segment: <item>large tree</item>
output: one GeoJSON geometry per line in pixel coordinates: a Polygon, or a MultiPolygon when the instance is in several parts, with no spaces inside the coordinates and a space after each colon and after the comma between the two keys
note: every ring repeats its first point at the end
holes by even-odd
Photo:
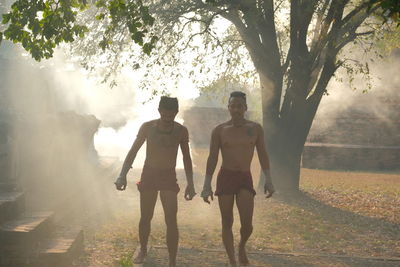
{"type": "MultiPolygon", "coordinates": [[[[316,112],[329,82],[339,68],[349,66],[341,52],[348,44],[364,41],[375,33],[375,25],[382,24],[375,18],[371,20],[371,15],[380,8],[379,1],[339,0],[179,0],[113,1],[100,1],[96,8],[89,9],[78,20],[85,28],[76,27],[72,32],[78,35],[87,31],[87,38],[74,45],[75,53],[80,54],[85,66],[90,69],[101,51],[95,47],[93,40],[99,41],[103,49],[108,49],[108,72],[117,70],[120,65],[130,64],[135,68],[142,67],[145,61],[147,67],[152,66],[165,73],[173,74],[177,79],[186,73],[197,81],[204,72],[210,80],[225,77],[248,77],[253,71],[257,74],[261,93],[263,125],[271,163],[273,180],[278,189],[289,192],[299,190],[301,155],[316,112]],[[150,13],[155,19],[154,26],[152,20],[140,20],[141,13],[135,13],[133,21],[124,19],[128,13],[126,6],[138,3],[149,7],[150,13]],[[138,44],[148,43],[150,48],[156,45],[150,57],[143,59],[131,56],[135,51],[131,44],[132,36],[138,44]],[[188,57],[191,62],[191,72],[176,73],[180,62],[187,62],[188,57]],[[222,18],[233,25],[222,31],[217,28],[222,18]],[[136,26],[145,28],[138,38],[136,26]],[[109,14],[110,6],[119,12],[109,14]],[[151,31],[147,31],[147,26],[152,26],[151,31]]],[[[13,15],[7,15],[4,23],[12,22],[13,15]]],[[[9,39],[13,38],[13,30],[4,35],[9,39]]],[[[74,27],[75,17],[65,27],[74,27]]],[[[82,1],[60,1],[55,2],[65,2],[82,3],[82,1]]],[[[15,13],[24,6],[17,6],[15,13]]],[[[41,40],[47,40],[46,32],[41,40]]],[[[16,2],[30,2],[20,0],[16,2]]]]}

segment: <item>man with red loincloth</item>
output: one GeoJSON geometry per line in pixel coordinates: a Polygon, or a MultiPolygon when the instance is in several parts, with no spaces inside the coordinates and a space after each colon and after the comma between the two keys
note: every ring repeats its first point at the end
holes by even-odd
{"type": "Polygon", "coordinates": [[[177,210],[177,194],[179,191],[175,171],[178,148],[180,146],[182,153],[185,172],[186,173],[187,185],[184,196],[186,200],[191,200],[196,194],[194,190],[192,164],[188,141],[188,129],[174,120],[178,112],[178,99],[162,96],[159,105],[160,119],[146,122],[142,125],[132,146],[125,160],[120,175],[115,183],[117,190],[125,190],[127,183],[126,176],[135,158],[138,151],[145,141],[147,142],[146,157],[140,181],[137,184],[140,195],[140,204],[141,216],[139,226],[139,233],[140,249],[138,254],[134,260],[134,263],[142,263],[147,255],[147,247],[151,226],[151,220],[153,216],[154,209],[158,194],[160,191],[160,197],[164,211],[167,230],[167,234],[166,238],[169,255],[169,266],[176,266],[176,259],[178,243],[177,210]]]}
{"type": "Polygon", "coordinates": [[[271,179],[269,168],[269,161],[265,146],[263,127],[259,124],[245,119],[244,114],[247,109],[246,96],[243,92],[236,91],[231,93],[229,100],[228,108],[231,116],[230,120],[217,126],[212,132],[209,157],[208,156],[206,173],[203,190],[201,196],[205,202],[210,203],[209,196],[213,201],[213,194],[211,184],[212,176],[215,170],[218,159],[219,150],[221,150],[222,158],[222,165],[217,178],[217,182],[215,194],[218,198],[219,206],[222,219],[222,238],[229,260],[230,266],[237,266],[235,255],[232,229],[233,221],[233,207],[235,200],[239,213],[241,225],[240,234],[241,238],[239,244],[238,256],[240,265],[248,265],[249,262],[246,254],[245,245],[251,234],[253,229],[252,223],[254,204],[254,197],[256,193],[253,187],[252,177],[250,171],[250,167],[254,152],[256,147],[261,167],[266,178],[264,189],[268,199],[275,191],[271,179]]]}

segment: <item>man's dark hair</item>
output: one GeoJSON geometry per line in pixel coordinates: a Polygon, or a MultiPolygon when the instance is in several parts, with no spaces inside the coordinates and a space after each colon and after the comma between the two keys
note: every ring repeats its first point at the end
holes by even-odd
{"type": "Polygon", "coordinates": [[[179,99],[166,96],[162,96],[159,103],[159,109],[163,109],[172,110],[178,111],[179,109],[178,100],[179,99]]]}
{"type": "Polygon", "coordinates": [[[246,94],[240,91],[233,91],[235,92],[231,92],[229,99],[229,102],[231,98],[234,97],[239,97],[243,99],[244,99],[245,103],[246,101],[246,94]]]}

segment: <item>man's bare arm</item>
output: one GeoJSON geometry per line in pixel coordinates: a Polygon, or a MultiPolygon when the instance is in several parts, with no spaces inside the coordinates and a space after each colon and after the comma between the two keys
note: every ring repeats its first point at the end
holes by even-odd
{"type": "Polygon", "coordinates": [[[141,137],[137,137],[134,142],[126,157],[124,161],[120,175],[120,177],[125,177],[131,167],[136,156],[138,151],[141,147],[145,141],[145,139],[141,137]]]}
{"type": "Polygon", "coordinates": [[[119,176],[114,184],[115,184],[117,190],[125,190],[127,184],[126,177],[127,174],[133,163],[138,151],[145,141],[145,127],[146,126],[142,125],[136,138],[124,161],[121,171],[119,176]]]}
{"type": "Polygon", "coordinates": [[[257,125],[257,136],[256,147],[258,155],[259,160],[262,170],[268,169],[270,168],[269,163],[269,158],[267,153],[266,148],[264,137],[264,133],[263,129],[261,125],[257,125]]]}
{"type": "Polygon", "coordinates": [[[212,176],[215,170],[216,166],[218,162],[218,157],[219,153],[220,145],[219,128],[215,128],[212,133],[211,138],[209,155],[207,160],[206,171],[206,175],[212,176]]]}
{"type": "Polygon", "coordinates": [[[264,137],[264,133],[263,129],[261,125],[257,125],[257,134],[258,132],[256,146],[260,164],[266,180],[265,182],[264,189],[264,193],[268,192],[267,197],[268,198],[272,196],[272,195],[275,191],[274,187],[272,183],[272,180],[270,172],[269,158],[266,149],[264,137]]]}
{"type": "Polygon", "coordinates": [[[183,128],[183,137],[181,142],[180,143],[181,150],[183,158],[183,162],[187,181],[187,187],[185,191],[185,196],[184,196],[186,200],[191,200],[194,196],[196,194],[194,189],[193,174],[193,169],[188,140],[188,132],[187,128],[183,128]]]}
{"type": "Polygon", "coordinates": [[[211,186],[212,176],[215,170],[218,161],[218,157],[220,146],[219,127],[218,127],[213,130],[211,137],[210,148],[209,155],[207,161],[206,173],[203,188],[201,195],[203,198],[205,202],[210,203],[208,199],[210,196],[212,201],[213,199],[213,194],[211,186]]]}

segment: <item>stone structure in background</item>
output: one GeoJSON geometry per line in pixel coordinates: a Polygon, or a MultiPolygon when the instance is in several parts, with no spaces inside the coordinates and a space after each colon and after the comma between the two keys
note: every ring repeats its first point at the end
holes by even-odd
{"type": "Polygon", "coordinates": [[[366,93],[353,94],[347,91],[337,103],[336,113],[318,112],[310,132],[308,141],[303,154],[302,162],[304,167],[314,168],[356,170],[400,170],[400,77],[398,73],[400,62],[400,49],[395,49],[385,61],[373,64],[374,74],[380,79],[375,79],[372,83],[372,88],[366,93]],[[347,105],[347,108],[341,108],[341,105],[347,105]]]}
{"type": "Polygon", "coordinates": [[[93,116],[89,115],[81,115],[74,112],[59,112],[54,114],[48,114],[34,118],[22,116],[15,124],[15,140],[17,144],[15,154],[17,154],[18,176],[24,188],[30,189],[31,195],[35,196],[30,204],[35,208],[44,207],[51,209],[55,208],[57,204],[70,194],[82,189],[93,172],[97,167],[97,154],[94,148],[93,138],[99,127],[100,121],[93,116]]]}
{"type": "Polygon", "coordinates": [[[0,51],[0,266],[71,266],[83,251],[83,230],[79,227],[71,227],[66,218],[72,219],[67,213],[84,201],[82,197],[90,188],[94,174],[98,169],[96,152],[94,148],[93,137],[99,126],[100,121],[93,116],[60,110],[52,89],[56,86],[44,70],[32,64],[29,60],[21,58],[16,49],[3,42],[0,51]]]}
{"type": "Polygon", "coordinates": [[[9,115],[5,112],[0,110],[0,169],[2,174],[0,178],[0,183],[11,183],[10,179],[15,175],[13,175],[12,152],[12,147],[13,141],[11,132],[12,130],[12,125],[10,121],[9,115]]]}
{"type": "Polygon", "coordinates": [[[302,162],[303,167],[309,168],[332,169],[355,170],[400,170],[400,98],[395,98],[389,99],[383,98],[378,100],[382,103],[380,112],[369,110],[368,107],[373,100],[378,101],[373,96],[365,95],[360,97],[360,101],[344,111],[338,114],[334,118],[324,117],[316,117],[303,153],[302,162]]]}
{"type": "MultiPolygon", "coordinates": [[[[400,108],[400,100],[390,99],[381,99],[385,104],[386,113],[380,115],[366,110],[364,101],[338,114],[334,118],[316,117],[303,153],[302,166],[308,168],[355,170],[400,170],[400,108]],[[326,125],[325,121],[329,121],[329,125],[326,125]]],[[[208,148],[212,129],[218,124],[229,119],[229,112],[223,108],[201,107],[195,106],[184,111],[183,119],[190,132],[191,144],[195,147],[208,148]]],[[[362,97],[368,104],[368,98],[373,97],[367,94],[362,97]]]]}
{"type": "Polygon", "coordinates": [[[70,266],[83,254],[83,230],[79,227],[62,226],[55,222],[56,212],[50,211],[42,212],[52,206],[55,211],[57,206],[79,187],[79,179],[83,178],[81,171],[83,167],[87,168],[87,159],[97,159],[93,147],[93,136],[100,122],[92,116],[84,116],[73,113],[42,116],[33,120],[16,113],[10,113],[10,110],[4,109],[0,111],[0,266],[40,266],[44,267],[63,266],[70,266]],[[46,161],[46,166],[41,165],[46,161]]]}

